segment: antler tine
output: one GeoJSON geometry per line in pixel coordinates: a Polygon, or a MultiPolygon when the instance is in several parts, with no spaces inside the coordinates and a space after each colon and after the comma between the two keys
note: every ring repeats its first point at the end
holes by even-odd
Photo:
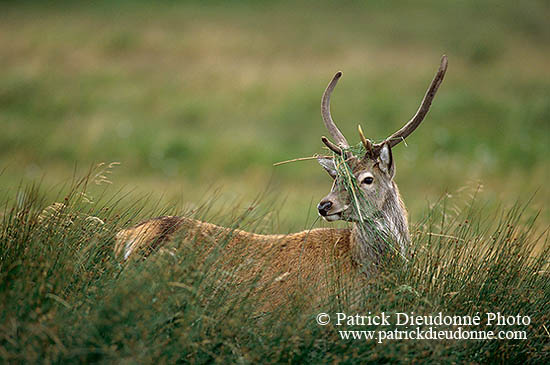
{"type": "Polygon", "coordinates": [[[342,152],[341,148],[340,148],[329,140],[324,136],[322,136],[321,139],[324,144],[331,150],[337,154],[342,156],[342,152]]]}
{"type": "Polygon", "coordinates": [[[421,123],[428,112],[435,95],[444,77],[447,67],[447,56],[443,54],[441,61],[440,66],[426,93],[418,110],[411,120],[404,126],[389,137],[383,142],[375,145],[375,147],[380,148],[383,143],[388,143],[389,147],[395,146],[409,136],[419,125],[421,123]]]}
{"type": "Polygon", "coordinates": [[[330,98],[331,94],[335,87],[339,79],[342,75],[342,71],[338,71],[333,78],[327,87],[322,97],[321,106],[321,111],[324,123],[330,134],[337,144],[344,148],[348,148],[349,144],[346,139],[335,124],[331,116],[330,109],[330,98]]]}
{"type": "Polygon", "coordinates": [[[372,142],[369,140],[365,138],[361,125],[359,123],[358,128],[358,130],[362,144],[363,144],[366,150],[369,155],[372,155],[372,142]]]}

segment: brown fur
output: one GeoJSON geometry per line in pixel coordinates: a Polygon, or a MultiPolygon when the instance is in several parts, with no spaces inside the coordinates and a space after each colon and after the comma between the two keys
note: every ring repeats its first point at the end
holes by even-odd
{"type": "Polygon", "coordinates": [[[354,278],[358,272],[350,256],[351,248],[354,244],[354,235],[352,229],[339,229],[321,228],[284,235],[264,235],[252,233],[237,229],[232,229],[184,217],[165,216],[152,219],[141,223],[136,226],[119,232],[116,236],[115,252],[119,255],[130,249],[131,253],[125,256],[130,257],[138,252],[147,253],[153,249],[159,247],[178,232],[184,233],[184,238],[202,246],[197,248],[209,252],[220,244],[225,244],[219,258],[224,266],[231,267],[247,262],[242,281],[259,280],[258,286],[263,293],[261,298],[265,301],[264,308],[272,308],[288,301],[293,294],[311,291],[311,298],[318,297],[321,290],[326,295],[330,289],[326,286],[328,274],[337,273],[340,281],[354,278]]]}
{"type": "MultiPolygon", "coordinates": [[[[344,281],[360,285],[364,280],[353,280],[362,273],[371,275],[389,252],[388,239],[398,244],[399,252],[404,253],[408,238],[407,216],[398,190],[390,175],[380,169],[378,160],[367,158],[360,159],[353,158],[349,162],[353,175],[357,178],[371,172],[375,181],[370,185],[360,187],[372,207],[368,212],[375,225],[359,221],[352,211],[350,197],[340,177],[337,177],[329,195],[323,199],[332,201],[331,211],[341,211],[340,218],[354,223],[352,229],[319,228],[286,235],[263,235],[219,226],[185,217],[166,216],[152,219],[120,232],[116,236],[116,252],[126,259],[139,252],[146,255],[180,232],[183,239],[192,242],[194,252],[210,253],[217,246],[223,250],[217,257],[218,262],[225,271],[238,267],[245,266],[239,273],[238,283],[249,283],[254,280],[259,280],[258,287],[262,294],[259,299],[262,303],[262,308],[269,309],[287,302],[297,293],[311,293],[304,296],[316,304],[328,295],[336,294],[325,284],[344,281]],[[385,226],[390,227],[388,232],[383,231],[385,226]],[[328,279],[332,273],[339,276],[328,279]],[[349,207],[342,210],[343,205],[349,207]]],[[[330,163],[325,161],[322,165],[330,170],[330,163]]]]}

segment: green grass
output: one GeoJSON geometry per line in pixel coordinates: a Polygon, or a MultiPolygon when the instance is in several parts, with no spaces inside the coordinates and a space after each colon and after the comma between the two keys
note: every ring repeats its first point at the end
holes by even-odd
{"type": "Polygon", "coordinates": [[[413,218],[420,216],[426,203],[472,182],[481,181],[496,202],[525,197],[538,190],[534,208],[540,208],[550,197],[548,178],[550,119],[548,57],[550,53],[547,20],[550,10],[545,2],[533,1],[519,7],[513,2],[463,2],[448,5],[429,0],[422,4],[349,1],[335,5],[286,2],[184,3],[160,2],[155,4],[122,2],[66,3],[57,6],[33,4],[3,4],[0,14],[0,165],[7,170],[0,178],[0,186],[13,192],[21,180],[32,181],[43,177],[50,184],[59,184],[71,175],[76,162],[80,172],[95,161],[121,161],[114,180],[117,186],[152,194],[168,203],[177,197],[190,202],[205,192],[204,185],[222,188],[221,200],[230,201],[236,196],[249,201],[270,181],[287,200],[280,212],[285,229],[302,228],[311,203],[326,194],[328,181],[314,161],[274,168],[272,163],[323,151],[319,137],[326,133],[319,114],[320,95],[336,70],[344,70],[344,76],[333,98],[333,111],[338,124],[351,141],[358,141],[356,126],[361,121],[368,137],[378,141],[400,127],[415,111],[443,53],[449,55],[449,71],[426,122],[408,139],[408,146],[396,147],[397,179],[413,218]]]}
{"type": "Polygon", "coordinates": [[[547,66],[550,55],[550,8],[546,2],[480,1],[441,2],[428,0],[419,2],[353,1],[337,2],[141,2],[115,1],[36,3],[32,1],[0,4],[0,201],[4,202],[1,261],[2,310],[0,354],[3,358],[105,361],[163,356],[206,363],[220,355],[219,361],[328,361],[361,355],[363,359],[434,358],[473,362],[529,359],[533,363],[549,351],[542,323],[548,326],[548,313],[540,310],[548,296],[548,275],[532,275],[542,264],[525,262],[537,235],[549,227],[550,211],[545,206],[550,199],[550,71],[547,66]],[[218,224],[230,224],[260,200],[244,228],[266,233],[284,233],[317,226],[315,205],[329,191],[331,181],[314,161],[271,167],[276,162],[323,152],[320,136],[326,134],[319,111],[321,93],[336,70],[345,71],[331,102],[334,118],[351,143],[359,142],[356,127],[360,121],[367,137],[379,141],[401,126],[415,112],[444,52],[449,58],[449,70],[424,124],[392,152],[397,166],[396,179],[408,209],[415,246],[427,248],[415,264],[427,275],[395,269],[357,308],[416,308],[419,312],[452,311],[468,313],[495,302],[505,311],[520,309],[536,318],[528,345],[503,342],[475,343],[394,342],[383,345],[335,341],[335,331],[315,325],[312,310],[269,315],[262,320],[248,314],[255,304],[228,284],[226,297],[216,298],[207,279],[195,293],[167,284],[188,275],[190,287],[199,286],[203,267],[191,257],[158,257],[123,267],[111,256],[112,236],[119,227],[162,213],[187,213],[206,202],[202,217],[218,224]],[[66,228],[58,223],[44,231],[37,222],[37,213],[63,199],[70,189],[72,176],[86,175],[87,167],[101,161],[121,163],[109,177],[113,185],[86,186],[95,203],[76,202],[67,209],[77,220],[66,228]],[[500,235],[485,277],[474,260],[458,271],[459,244],[421,232],[434,232],[488,245],[499,216],[520,231],[529,229],[531,215],[540,215],[516,249],[500,235]],[[463,217],[439,227],[438,200],[446,195],[447,209],[463,217]],[[531,200],[519,222],[505,215],[516,210],[514,202],[531,200]],[[484,208],[464,209],[471,193],[479,190],[477,199],[484,208]],[[429,280],[429,275],[449,274],[449,281],[429,280]],[[32,183],[40,186],[37,192],[19,193],[32,183]],[[106,223],[100,227],[84,217],[97,216],[106,223]],[[506,261],[514,249],[521,262],[506,261]],[[418,295],[401,291],[402,284],[410,286],[418,295]],[[244,308],[226,315],[232,306],[244,308]],[[480,226],[461,224],[463,218],[480,226]],[[483,283],[503,283],[500,288],[483,283]]]}
{"type": "MultiPolygon", "coordinates": [[[[480,199],[441,199],[413,229],[412,260],[406,265],[389,263],[373,280],[348,283],[337,280],[338,268],[330,269],[318,283],[310,283],[287,305],[265,313],[253,293],[255,284],[239,284],[241,265],[229,270],[222,263],[228,254],[222,246],[203,257],[197,251],[210,243],[197,241],[182,232],[171,242],[145,260],[137,259],[123,264],[113,255],[113,237],[119,226],[131,219],[156,213],[142,210],[150,204],[142,202],[130,208],[121,196],[106,191],[92,193],[95,173],[68,186],[59,199],[64,205],[44,210],[44,196],[39,186],[21,190],[16,203],[6,205],[0,228],[0,296],[0,357],[7,362],[101,362],[128,362],[259,363],[301,362],[314,363],[384,361],[403,361],[539,363],[549,355],[547,303],[550,299],[550,278],[548,274],[549,237],[535,231],[537,217],[527,214],[526,205],[517,204],[509,210],[488,211],[480,199]],[[428,341],[402,340],[385,341],[341,340],[337,332],[341,330],[372,330],[380,327],[317,325],[314,318],[318,312],[354,314],[412,312],[423,315],[442,313],[460,316],[500,312],[505,315],[528,315],[532,320],[530,326],[473,326],[468,330],[526,330],[527,340],[428,341]],[[324,280],[328,280],[327,288],[337,288],[333,293],[314,290],[324,280]],[[311,291],[319,297],[320,307],[310,306],[311,291]]],[[[263,223],[272,204],[260,201],[257,208],[231,219],[232,212],[223,212],[227,224],[258,231],[273,229],[263,223]]],[[[212,219],[211,203],[207,202],[192,215],[204,219],[212,219]]],[[[443,326],[437,329],[457,329],[443,326]]]]}

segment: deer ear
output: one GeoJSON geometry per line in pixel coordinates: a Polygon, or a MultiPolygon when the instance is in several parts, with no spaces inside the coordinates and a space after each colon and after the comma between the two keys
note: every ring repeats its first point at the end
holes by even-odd
{"type": "Polygon", "coordinates": [[[395,169],[391,150],[387,143],[384,143],[380,151],[380,153],[378,159],[378,163],[381,170],[386,173],[391,177],[389,178],[393,178],[395,173],[395,169]]]}
{"type": "Polygon", "coordinates": [[[318,157],[317,160],[319,163],[327,172],[333,179],[335,179],[337,175],[336,168],[334,162],[334,160],[329,158],[318,157]]]}

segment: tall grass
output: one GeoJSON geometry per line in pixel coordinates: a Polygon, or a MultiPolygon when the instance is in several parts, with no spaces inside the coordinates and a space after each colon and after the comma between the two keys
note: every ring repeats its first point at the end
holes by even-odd
{"type": "MultiPolygon", "coordinates": [[[[210,243],[197,241],[182,232],[163,248],[144,259],[121,262],[113,254],[113,237],[119,227],[150,213],[146,204],[129,208],[117,193],[107,193],[95,200],[90,195],[88,185],[95,173],[70,185],[58,205],[49,206],[41,197],[41,187],[22,188],[17,198],[5,205],[0,233],[0,358],[7,362],[180,362],[208,363],[306,362],[310,363],[425,360],[479,362],[516,362],[539,363],[549,355],[548,306],[550,300],[549,253],[548,236],[534,230],[535,216],[529,215],[521,203],[507,209],[486,211],[479,196],[461,206],[452,198],[444,197],[413,228],[413,256],[410,263],[390,265],[373,279],[351,284],[332,282],[334,287],[340,286],[339,296],[315,293],[323,299],[321,307],[309,307],[306,298],[297,295],[289,305],[265,313],[253,295],[253,283],[248,287],[238,284],[238,271],[228,273],[219,263],[224,254],[223,243],[207,257],[200,256],[197,248],[210,243]],[[462,315],[489,312],[528,315],[532,318],[527,340],[433,340],[356,341],[339,339],[336,325],[320,326],[316,324],[315,315],[320,312],[373,313],[414,312],[420,314],[444,313],[462,315]]],[[[246,213],[233,219],[236,226],[253,229],[259,218],[246,213]]],[[[210,206],[207,202],[194,216],[203,217],[210,206]]]]}

